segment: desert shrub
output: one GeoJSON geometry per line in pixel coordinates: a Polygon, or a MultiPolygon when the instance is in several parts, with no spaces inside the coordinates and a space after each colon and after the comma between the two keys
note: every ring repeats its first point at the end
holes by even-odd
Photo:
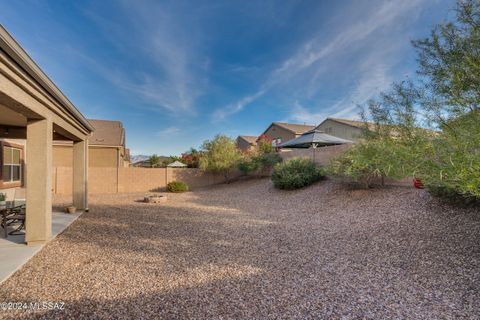
{"type": "Polygon", "coordinates": [[[242,173],[247,174],[257,171],[260,167],[259,164],[260,163],[256,161],[255,162],[253,157],[247,157],[249,156],[245,157],[238,163],[238,168],[242,173]]]}
{"type": "Polygon", "coordinates": [[[167,184],[167,189],[169,192],[176,193],[185,192],[189,190],[188,186],[185,182],[179,181],[172,181],[167,184]]]}
{"type": "Polygon", "coordinates": [[[259,152],[262,153],[271,153],[273,152],[272,139],[265,135],[261,135],[263,136],[260,136],[257,142],[257,147],[259,152]]]}
{"type": "Polygon", "coordinates": [[[282,161],[282,158],[278,154],[274,153],[258,153],[250,156],[246,156],[239,162],[238,167],[239,170],[244,173],[247,174],[255,172],[269,170],[278,163],[282,161]]]}
{"type": "Polygon", "coordinates": [[[364,184],[367,188],[372,186],[373,182],[379,181],[383,186],[385,178],[400,179],[406,176],[406,172],[405,159],[408,155],[408,150],[393,140],[367,140],[355,145],[337,158],[333,159],[331,163],[327,168],[328,173],[345,179],[351,181],[364,184]]]}
{"type": "Polygon", "coordinates": [[[241,153],[237,148],[235,140],[223,135],[217,135],[213,140],[205,141],[202,146],[202,156],[199,162],[199,167],[204,171],[223,174],[227,182],[230,181],[230,172],[235,168],[236,168],[242,157],[241,153]]]}
{"type": "Polygon", "coordinates": [[[256,161],[264,168],[267,168],[272,167],[281,162],[282,162],[282,159],[279,154],[275,153],[262,153],[256,157],[256,161]]]}
{"type": "Polygon", "coordinates": [[[480,111],[473,111],[448,123],[448,127],[443,130],[432,142],[432,151],[425,154],[426,161],[422,164],[421,169],[417,175],[431,193],[444,199],[459,204],[469,204],[480,203],[480,111]]]}
{"type": "Polygon", "coordinates": [[[202,155],[200,151],[196,150],[195,148],[191,148],[188,152],[183,153],[181,157],[181,162],[185,163],[189,168],[198,168],[199,166],[200,159],[202,155]]]}
{"type": "Polygon", "coordinates": [[[325,174],[324,170],[318,167],[307,158],[294,158],[278,164],[274,168],[272,176],[272,180],[275,187],[281,189],[286,189],[288,190],[301,188],[309,185],[324,178],[325,174]]]}
{"type": "Polygon", "coordinates": [[[420,178],[428,190],[434,195],[457,202],[472,203],[480,200],[480,80],[478,76],[480,43],[479,38],[480,12],[480,3],[476,0],[457,0],[455,21],[438,24],[432,31],[430,37],[412,42],[418,53],[418,69],[419,81],[407,81],[394,84],[391,90],[381,95],[379,99],[368,102],[368,114],[373,126],[366,125],[364,141],[353,148],[332,163],[331,172],[358,180],[365,179],[367,186],[372,179],[388,177],[397,178],[412,176],[420,178]],[[435,130],[421,129],[422,125],[435,130]]]}

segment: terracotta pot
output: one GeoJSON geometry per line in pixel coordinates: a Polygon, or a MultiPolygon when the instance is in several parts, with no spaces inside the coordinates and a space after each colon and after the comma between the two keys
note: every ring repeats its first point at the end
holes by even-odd
{"type": "Polygon", "coordinates": [[[76,207],[72,206],[69,206],[65,208],[66,212],[67,213],[72,214],[76,212],[76,207]]]}

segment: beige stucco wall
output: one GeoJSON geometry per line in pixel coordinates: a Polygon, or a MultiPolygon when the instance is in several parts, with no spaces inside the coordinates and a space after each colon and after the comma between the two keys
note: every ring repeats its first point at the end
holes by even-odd
{"type": "MultiPolygon", "coordinates": [[[[191,189],[212,185],[225,182],[224,176],[217,174],[205,173],[198,169],[188,168],[146,168],[130,167],[126,168],[102,167],[89,167],[89,194],[108,194],[120,192],[149,192],[157,190],[162,190],[166,187],[166,183],[171,181],[178,180],[186,182],[191,189]]],[[[71,194],[72,190],[72,167],[56,167],[53,171],[53,192],[56,194],[71,194]]],[[[240,172],[235,172],[232,176],[232,178],[240,176],[240,172]]]]}
{"type": "Polygon", "coordinates": [[[70,146],[56,146],[54,145],[52,149],[53,155],[53,167],[71,167],[73,164],[73,148],[70,146]]]}
{"type": "MultiPolygon", "coordinates": [[[[121,167],[125,165],[122,158],[121,160],[117,148],[105,147],[96,147],[90,146],[88,160],[89,158],[89,167],[117,167],[119,163],[121,167]]],[[[67,167],[72,166],[73,148],[71,146],[53,145],[53,167],[67,167]]]]}
{"type": "Polygon", "coordinates": [[[296,138],[298,135],[296,135],[290,131],[275,125],[272,125],[265,133],[266,137],[267,136],[272,140],[280,138],[281,139],[281,143],[283,143],[292,139],[296,138]]]}
{"type": "Polygon", "coordinates": [[[249,143],[243,139],[238,138],[237,141],[237,148],[238,148],[245,151],[250,150],[254,148],[254,146],[253,146],[249,143]]]}
{"type": "Polygon", "coordinates": [[[348,125],[344,124],[328,119],[321,124],[316,128],[326,133],[340,138],[349,140],[356,141],[360,139],[362,134],[362,129],[358,128],[348,125]]]}
{"type": "Polygon", "coordinates": [[[307,149],[282,149],[279,155],[285,160],[290,159],[296,157],[307,157],[311,159],[315,159],[315,163],[322,165],[327,165],[334,157],[338,156],[353,146],[353,144],[345,144],[343,145],[329,146],[317,148],[315,149],[311,148],[307,149]]]}

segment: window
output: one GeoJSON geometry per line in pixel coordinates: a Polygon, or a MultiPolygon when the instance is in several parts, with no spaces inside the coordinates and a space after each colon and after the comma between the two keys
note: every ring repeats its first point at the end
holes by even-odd
{"type": "Polygon", "coordinates": [[[20,149],[7,146],[3,146],[3,163],[2,172],[3,182],[20,182],[21,180],[22,173],[21,158],[21,154],[22,150],[20,149]]]}

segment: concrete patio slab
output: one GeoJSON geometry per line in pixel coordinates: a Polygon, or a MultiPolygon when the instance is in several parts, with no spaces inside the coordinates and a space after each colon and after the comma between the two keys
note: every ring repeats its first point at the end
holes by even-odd
{"type": "MultiPolygon", "coordinates": [[[[44,245],[32,246],[27,246],[25,243],[25,238],[24,234],[20,235],[10,235],[6,239],[1,231],[0,240],[0,284],[4,281],[42,249],[44,245]]],[[[84,212],[79,212],[72,214],[67,214],[59,212],[52,212],[52,239],[53,239],[64,230],[84,212]]]]}

